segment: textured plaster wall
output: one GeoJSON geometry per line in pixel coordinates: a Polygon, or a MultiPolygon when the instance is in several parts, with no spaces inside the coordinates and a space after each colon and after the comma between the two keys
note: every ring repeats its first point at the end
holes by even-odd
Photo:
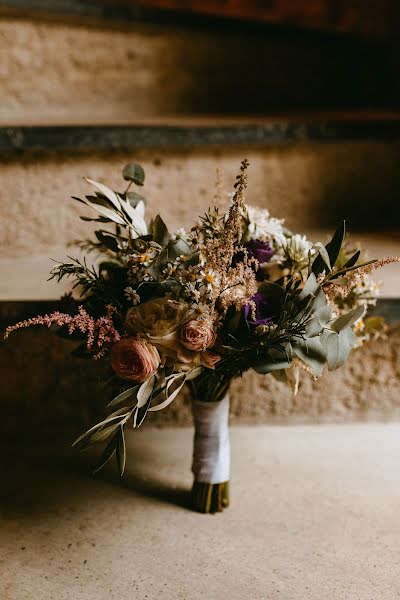
{"type": "MultiPolygon", "coordinates": [[[[369,419],[380,420],[400,418],[399,382],[400,378],[400,334],[398,329],[391,332],[388,340],[374,342],[364,346],[362,352],[355,351],[346,365],[338,371],[325,375],[316,383],[306,373],[302,374],[299,395],[293,399],[290,389],[270,376],[264,377],[250,372],[232,384],[231,421],[255,423],[338,422],[369,419]]],[[[102,381],[101,365],[95,362],[78,359],[71,356],[72,343],[53,336],[46,329],[17,333],[0,347],[1,409],[0,431],[50,432],[60,430],[78,432],[80,428],[87,426],[103,413],[108,396],[102,381]]],[[[147,422],[154,425],[187,424],[192,420],[187,395],[182,395],[165,411],[150,415],[147,422]]]]}
{"type": "Polygon", "coordinates": [[[246,148],[220,148],[216,150],[168,151],[112,152],[100,155],[45,156],[23,155],[8,158],[0,157],[1,186],[0,191],[1,203],[0,248],[2,257],[46,252],[55,247],[65,247],[71,240],[87,237],[88,225],[77,218],[85,208],[70,199],[71,195],[84,195],[92,190],[82,178],[86,176],[99,180],[117,189],[124,189],[124,182],[120,175],[123,165],[130,161],[140,162],[146,170],[146,180],[143,192],[147,196],[149,215],[161,211],[171,228],[191,225],[194,219],[213,202],[216,167],[221,169],[226,194],[231,191],[241,161],[245,156],[250,160],[249,181],[247,200],[251,203],[268,207],[273,215],[286,217],[288,227],[301,229],[308,228],[334,227],[339,217],[347,217],[357,225],[362,224],[372,230],[385,218],[386,225],[392,224],[399,200],[400,176],[398,165],[400,158],[400,143],[343,143],[290,145],[279,148],[250,149],[246,148]]]}
{"type": "Polygon", "coordinates": [[[127,24],[124,29],[93,27],[36,21],[4,19],[0,21],[0,89],[1,93],[0,120],[7,124],[19,122],[125,122],[139,118],[178,115],[266,112],[270,108],[280,109],[292,106],[295,98],[297,108],[304,106],[341,106],[346,103],[365,103],[366,78],[362,69],[354,70],[351,65],[356,56],[365,56],[365,47],[342,40],[340,44],[280,34],[259,34],[234,31],[203,31],[195,29],[127,24]]]}

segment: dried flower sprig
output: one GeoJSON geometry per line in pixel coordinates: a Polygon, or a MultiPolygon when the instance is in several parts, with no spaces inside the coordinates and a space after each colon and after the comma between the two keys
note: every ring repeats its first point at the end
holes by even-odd
{"type": "Polygon", "coordinates": [[[92,318],[83,307],[79,305],[78,314],[73,316],[68,314],[57,311],[47,315],[39,316],[22,321],[14,325],[7,327],[4,334],[4,339],[8,338],[10,334],[17,330],[38,325],[45,326],[49,328],[53,325],[67,328],[68,334],[72,335],[73,333],[78,332],[86,336],[86,349],[88,353],[92,355],[95,360],[103,357],[111,346],[121,339],[121,335],[114,326],[112,316],[115,311],[114,307],[108,306],[108,314],[97,319],[92,318]]]}

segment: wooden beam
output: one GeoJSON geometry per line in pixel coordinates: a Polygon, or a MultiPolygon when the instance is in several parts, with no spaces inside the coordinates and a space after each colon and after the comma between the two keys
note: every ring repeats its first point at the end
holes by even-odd
{"type": "Polygon", "coordinates": [[[201,146],[222,146],[231,144],[251,146],[267,146],[305,141],[358,140],[400,140],[400,119],[360,120],[344,120],[334,121],[278,121],[224,125],[168,125],[70,126],[0,127],[0,153],[6,154],[21,151],[80,151],[152,148],[156,149],[169,148],[189,148],[201,146]]]}
{"type": "Polygon", "coordinates": [[[125,3],[181,12],[210,15],[220,17],[259,22],[263,22],[276,25],[346,34],[376,37],[385,37],[391,27],[390,18],[392,6],[397,0],[348,0],[344,1],[332,0],[273,0],[146,0],[107,0],[115,4],[125,3]]]}
{"type": "Polygon", "coordinates": [[[206,26],[229,27],[245,27],[251,25],[257,27],[274,26],[299,31],[346,34],[381,39],[386,37],[393,29],[393,16],[396,0],[305,0],[293,2],[292,0],[128,0],[37,0],[2,0],[0,7],[0,15],[36,17],[60,20],[72,20],[79,23],[81,18],[112,24],[127,25],[137,22],[149,22],[170,25],[206,26]]]}

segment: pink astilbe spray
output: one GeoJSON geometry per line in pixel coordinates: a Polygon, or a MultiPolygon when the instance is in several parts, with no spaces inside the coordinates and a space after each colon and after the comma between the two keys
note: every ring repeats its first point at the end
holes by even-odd
{"type": "Polygon", "coordinates": [[[37,325],[47,326],[49,328],[54,324],[62,327],[66,327],[70,335],[78,331],[86,336],[86,347],[88,352],[96,359],[102,358],[111,346],[121,339],[121,336],[115,327],[112,318],[112,314],[116,311],[115,307],[107,306],[107,315],[95,319],[88,314],[83,306],[79,306],[77,315],[72,316],[68,314],[57,311],[47,315],[39,316],[22,321],[14,325],[10,326],[5,330],[4,339],[7,339],[11,333],[19,329],[37,325]]]}

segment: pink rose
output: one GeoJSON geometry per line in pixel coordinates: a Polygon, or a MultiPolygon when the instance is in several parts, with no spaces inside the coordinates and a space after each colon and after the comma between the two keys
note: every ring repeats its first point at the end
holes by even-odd
{"type": "Polygon", "coordinates": [[[156,347],[146,341],[130,337],[131,338],[124,338],[112,346],[110,354],[110,360],[112,368],[120,378],[138,382],[143,382],[156,372],[160,363],[160,357],[156,347]]]}
{"type": "Polygon", "coordinates": [[[201,353],[201,362],[204,367],[211,369],[215,369],[215,366],[217,362],[221,359],[220,355],[216,353],[208,351],[206,351],[201,353]]]}
{"type": "Polygon", "coordinates": [[[180,341],[187,349],[195,351],[202,351],[214,345],[216,338],[216,334],[210,325],[210,323],[206,321],[197,319],[193,319],[186,322],[180,329],[180,341]]]}

